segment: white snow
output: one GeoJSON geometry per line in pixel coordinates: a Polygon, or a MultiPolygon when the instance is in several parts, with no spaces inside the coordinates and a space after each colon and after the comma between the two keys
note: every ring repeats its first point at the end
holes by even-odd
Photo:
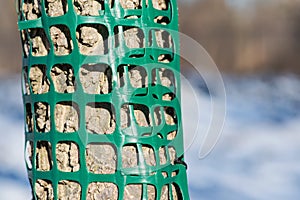
{"type": "MultiPolygon", "coordinates": [[[[188,173],[190,186],[190,190],[192,199],[226,199],[230,200],[249,199],[262,199],[266,200],[271,199],[298,199],[300,195],[299,187],[300,185],[300,113],[300,80],[293,76],[266,78],[262,77],[258,78],[252,77],[243,78],[225,77],[225,82],[227,94],[227,115],[224,130],[220,140],[211,154],[203,160],[197,158],[200,143],[197,139],[186,153],[186,159],[189,166],[188,173]]],[[[185,127],[191,124],[197,123],[197,116],[193,106],[184,104],[183,109],[190,108],[189,111],[184,110],[185,127]]],[[[208,107],[209,101],[207,94],[199,92],[197,97],[200,103],[208,107]]],[[[190,132],[186,128],[185,134],[190,132]]],[[[183,93],[183,98],[188,95],[183,93]]],[[[207,109],[201,111],[206,113],[207,109]]]]}

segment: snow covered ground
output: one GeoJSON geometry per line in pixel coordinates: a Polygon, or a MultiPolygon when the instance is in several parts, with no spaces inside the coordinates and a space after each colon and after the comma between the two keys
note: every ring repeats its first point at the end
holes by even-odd
{"type": "MultiPolygon", "coordinates": [[[[227,97],[227,114],[225,126],[220,140],[216,147],[210,155],[202,160],[196,159],[199,149],[200,142],[196,141],[186,153],[187,161],[189,165],[189,174],[190,190],[192,199],[211,200],[217,199],[234,200],[247,200],[253,199],[264,200],[299,199],[300,195],[300,105],[300,80],[292,76],[284,76],[280,77],[262,77],[258,78],[254,77],[234,78],[236,77],[225,77],[225,82],[227,97]]],[[[209,108],[209,100],[200,83],[200,92],[196,95],[202,108],[209,108]]],[[[189,104],[183,104],[185,119],[193,121],[193,107],[189,104]]],[[[183,98],[189,98],[187,94],[183,94],[183,98]]],[[[186,127],[191,123],[185,123],[186,127]]],[[[201,112],[205,114],[206,110],[201,112]]]]}
{"type": "MultiPolygon", "coordinates": [[[[188,170],[190,194],[193,200],[213,200],[217,199],[228,200],[246,200],[250,199],[265,200],[298,199],[300,195],[300,86],[300,80],[293,76],[267,77],[245,77],[241,78],[226,76],[225,81],[227,96],[227,115],[223,133],[217,145],[209,156],[203,159],[198,159],[199,151],[203,134],[195,129],[201,130],[209,121],[208,113],[210,112],[210,98],[200,81],[190,77],[188,82],[183,80],[183,114],[187,148],[186,153],[186,159],[189,166],[188,170]],[[199,112],[195,111],[197,107],[199,112]]],[[[20,85],[17,77],[0,81],[0,196],[0,200],[12,199],[17,200],[30,200],[30,191],[23,159],[23,145],[24,141],[23,128],[23,118],[20,85]]]]}
{"type": "Polygon", "coordinates": [[[27,180],[27,174],[23,160],[24,137],[23,122],[23,110],[20,83],[18,80],[18,76],[10,79],[4,80],[0,80],[0,199],[3,200],[11,199],[22,200],[29,200],[31,196],[30,193],[29,184],[27,180]]]}

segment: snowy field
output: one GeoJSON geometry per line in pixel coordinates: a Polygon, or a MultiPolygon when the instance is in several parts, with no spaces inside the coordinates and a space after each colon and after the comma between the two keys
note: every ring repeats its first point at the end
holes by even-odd
{"type": "MultiPolygon", "coordinates": [[[[221,138],[211,154],[203,159],[198,159],[199,151],[203,134],[196,132],[209,122],[208,115],[210,111],[210,98],[200,81],[191,78],[189,83],[183,81],[183,114],[187,148],[186,153],[186,159],[189,166],[188,171],[191,200],[210,200],[265,200],[300,199],[300,80],[292,76],[286,76],[269,78],[263,77],[259,78],[253,77],[236,78],[227,76],[225,82],[227,97],[227,112],[226,121],[221,138]]],[[[23,145],[24,141],[23,128],[23,116],[19,78],[15,77],[7,80],[0,80],[0,180],[0,200],[29,200],[31,196],[23,159],[23,145]]]]}

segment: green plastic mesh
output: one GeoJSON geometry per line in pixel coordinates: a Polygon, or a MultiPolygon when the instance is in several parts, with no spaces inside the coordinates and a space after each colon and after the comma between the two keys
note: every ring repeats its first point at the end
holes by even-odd
{"type": "Polygon", "coordinates": [[[183,136],[180,103],[180,67],[177,5],[175,0],[114,0],[23,0],[18,3],[19,25],[23,48],[23,95],[26,127],[25,132],[26,140],[25,155],[28,173],[33,192],[34,199],[154,199],[162,200],[189,199],[187,186],[186,167],[183,157],[183,136]]]}

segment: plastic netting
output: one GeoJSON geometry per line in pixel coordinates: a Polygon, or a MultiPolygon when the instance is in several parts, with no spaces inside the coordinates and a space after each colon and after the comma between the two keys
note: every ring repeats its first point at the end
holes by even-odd
{"type": "Polygon", "coordinates": [[[187,186],[186,167],[183,157],[183,136],[180,103],[180,67],[177,5],[175,0],[150,0],[146,1],[132,0],[40,0],[22,0],[19,4],[19,26],[23,48],[23,93],[26,127],[26,161],[30,182],[32,186],[34,199],[185,199],[189,199],[187,186]]]}

